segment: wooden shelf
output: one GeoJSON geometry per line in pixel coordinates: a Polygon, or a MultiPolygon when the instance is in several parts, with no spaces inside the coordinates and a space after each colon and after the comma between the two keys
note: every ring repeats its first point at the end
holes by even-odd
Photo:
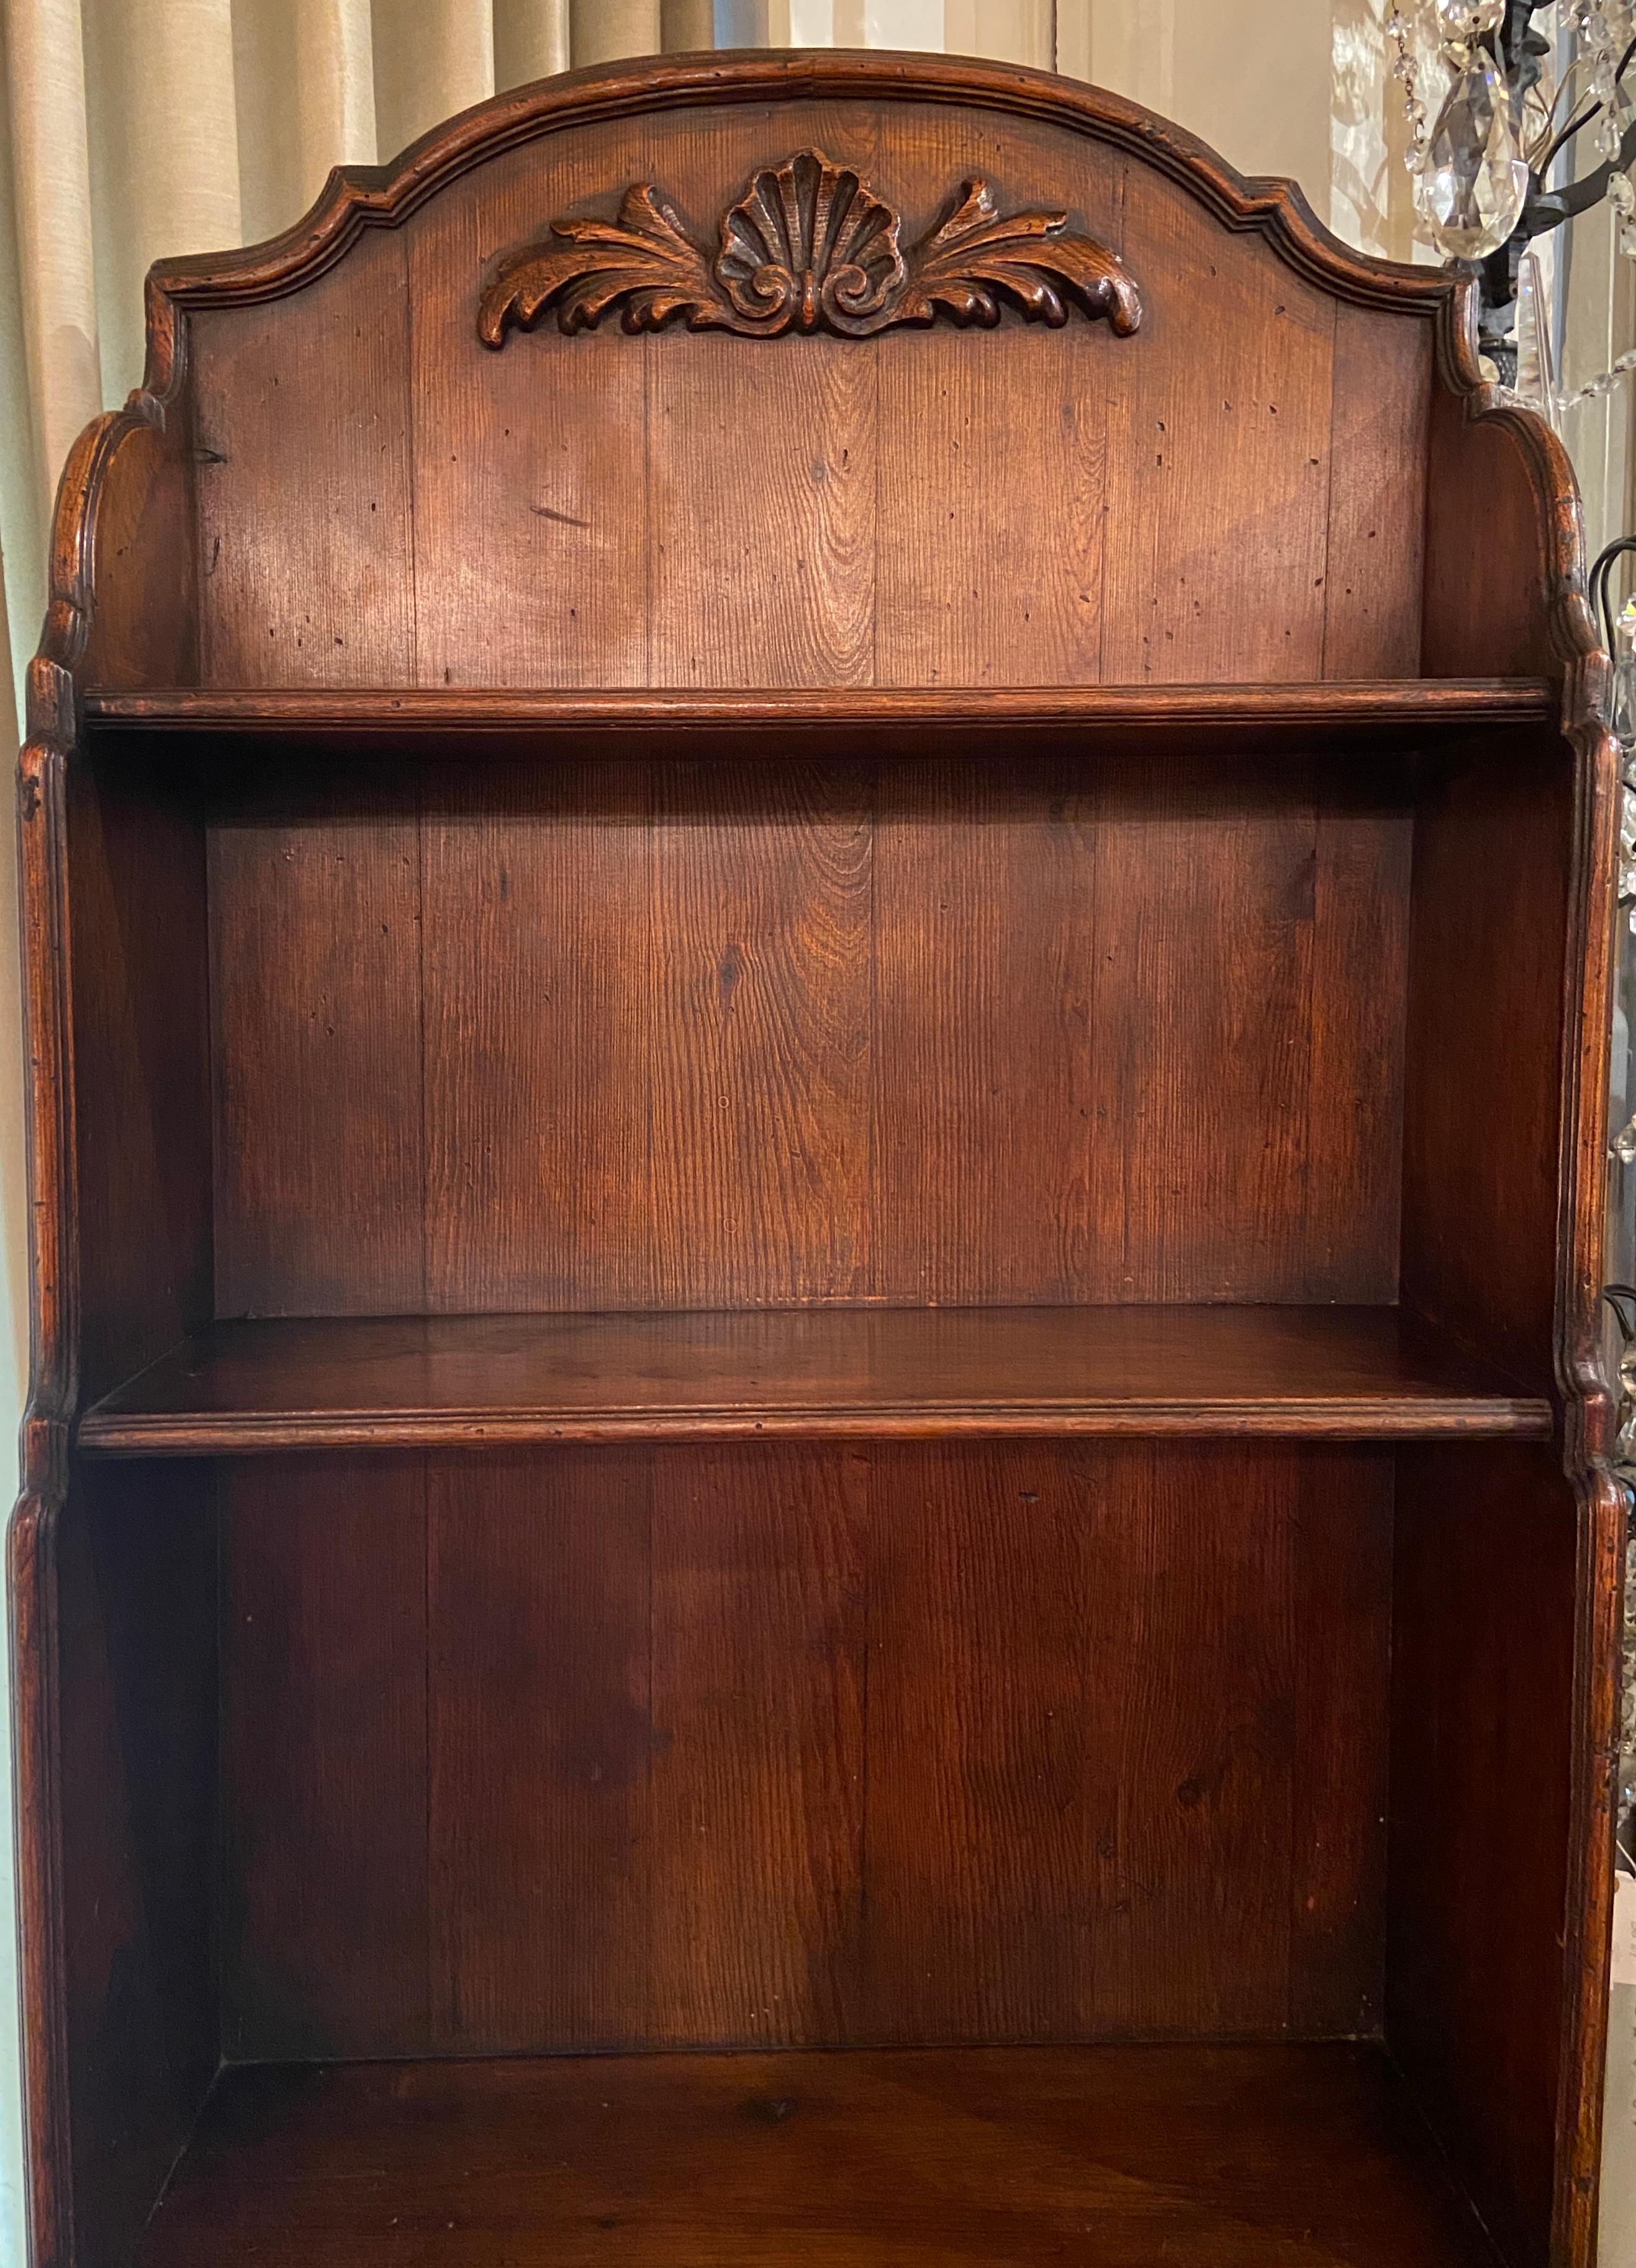
{"type": "Polygon", "coordinates": [[[1202,1434],[1389,1439],[1550,1435],[1551,1408],[1455,1352],[1395,1307],[1160,1307],[892,1309],[225,1322],[173,1351],[92,1408],[79,1427],[83,1449],[146,1455],[566,1440],[1202,1434]]]}
{"type": "Polygon", "coordinates": [[[822,2260],[875,2268],[938,2260],[1149,2268],[1161,2259],[1219,2268],[1492,2268],[1490,2253],[1379,2051],[1338,2046],[1006,2048],[240,2067],[225,2072],[145,2235],[137,2268],[199,2268],[252,2258],[263,2268],[382,2268],[436,2259],[474,2268],[537,2268],[569,2261],[633,2268],[786,2268],[822,2260]]]}
{"type": "Polygon", "coordinates": [[[1489,727],[1549,725],[1557,717],[1560,696],[1540,680],[1412,679],[1294,683],[998,688],[538,691],[439,688],[163,689],[137,694],[90,692],[84,706],[92,736],[117,733],[291,745],[300,740],[371,750],[433,736],[438,743],[531,745],[559,736],[674,746],[696,756],[701,728],[745,743],[857,740],[902,747],[979,743],[999,754],[1015,747],[1015,737],[1094,733],[1100,748],[1148,748],[1183,735],[1229,753],[1324,747],[1389,753],[1489,727]]]}

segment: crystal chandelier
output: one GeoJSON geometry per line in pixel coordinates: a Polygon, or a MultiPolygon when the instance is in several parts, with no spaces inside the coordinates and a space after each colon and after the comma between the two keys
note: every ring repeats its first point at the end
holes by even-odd
{"type": "MultiPolygon", "coordinates": [[[[1618,215],[1620,250],[1636,258],[1636,189],[1629,171],[1636,155],[1636,115],[1626,78],[1636,53],[1636,0],[1390,0],[1383,25],[1406,122],[1405,152],[1421,233],[1453,262],[1474,268],[1480,280],[1480,348],[1500,379],[1515,382],[1519,274],[1526,279],[1531,241],[1605,200],[1618,215]],[[1553,184],[1553,174],[1571,169],[1589,141],[1596,161],[1578,178],[1553,184]],[[1567,60],[1559,71],[1551,67],[1559,45],[1567,60]],[[1537,17],[1560,36],[1547,37],[1537,17]]],[[[1553,398],[1552,411],[1610,390],[1636,362],[1632,353],[1568,398],[1553,398]]]]}

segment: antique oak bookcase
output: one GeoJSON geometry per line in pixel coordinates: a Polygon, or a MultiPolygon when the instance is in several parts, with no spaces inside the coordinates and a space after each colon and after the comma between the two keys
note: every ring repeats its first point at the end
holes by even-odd
{"type": "Polygon", "coordinates": [[[66,471],[20,782],[33,1145],[33,1375],[11,1544],[31,2224],[37,2268],[1590,2268],[1610,1901],[1615,1606],[1623,1520],[1597,1310],[1616,770],[1572,479],[1551,434],[1480,375],[1464,283],[1348,254],[1286,184],[1243,180],[1185,136],[1104,93],[979,63],[835,55],[688,59],[553,80],[462,115],[386,169],[347,172],[281,240],[154,272],[146,387],[85,434],[66,471]]]}

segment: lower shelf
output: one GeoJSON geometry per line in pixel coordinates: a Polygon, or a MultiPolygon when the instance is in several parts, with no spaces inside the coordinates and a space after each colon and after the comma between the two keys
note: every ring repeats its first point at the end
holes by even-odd
{"type": "Polygon", "coordinates": [[[935,2262],[987,2268],[1081,2260],[1112,2268],[1492,2268],[1492,2260],[1379,2051],[1340,2046],[1003,2048],[241,2067],[225,2073],[148,2229],[139,2268],[199,2268],[248,2259],[269,2268],[931,2268],[935,2262]]]}

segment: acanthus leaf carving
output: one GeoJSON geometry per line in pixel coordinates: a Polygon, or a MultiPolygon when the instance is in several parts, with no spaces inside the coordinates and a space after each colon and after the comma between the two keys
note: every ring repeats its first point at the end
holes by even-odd
{"type": "Polygon", "coordinates": [[[1067,320],[1066,291],[1092,319],[1104,314],[1116,333],[1127,336],[1139,326],[1141,306],[1136,285],[1116,255],[1087,236],[1066,232],[1066,212],[1038,209],[1001,217],[985,180],[967,180],[958,203],[917,248],[906,302],[895,320],[931,322],[940,305],[957,323],[993,327],[1001,318],[996,291],[1009,297],[1026,317],[1058,328],[1067,320]]]}
{"type": "Polygon", "coordinates": [[[1068,231],[1066,211],[1044,209],[1000,214],[986,180],[969,179],[947,212],[906,256],[900,246],[901,218],[858,172],[810,149],[758,171],[723,217],[714,260],[693,242],[652,184],[632,184],[623,195],[617,222],[576,217],[554,221],[546,237],[506,256],[481,298],[478,328],[483,341],[497,349],[511,328],[528,328],[551,310],[564,334],[591,328],[615,308],[627,332],[652,330],[682,315],[690,328],[770,338],[792,330],[865,338],[900,325],[927,326],[942,314],[958,325],[996,326],[1006,300],[1026,319],[1060,327],[1072,305],[1128,335],[1141,320],[1139,289],[1116,254],[1088,236],[1068,231]]]}
{"type": "Polygon", "coordinates": [[[707,262],[650,185],[632,184],[623,197],[617,223],[577,217],[553,223],[550,239],[506,260],[480,304],[479,333],[486,343],[497,349],[510,323],[528,328],[553,304],[564,334],[594,328],[611,307],[623,303],[622,322],[631,334],[659,328],[681,312],[696,325],[713,320],[716,297],[707,262]]]}

